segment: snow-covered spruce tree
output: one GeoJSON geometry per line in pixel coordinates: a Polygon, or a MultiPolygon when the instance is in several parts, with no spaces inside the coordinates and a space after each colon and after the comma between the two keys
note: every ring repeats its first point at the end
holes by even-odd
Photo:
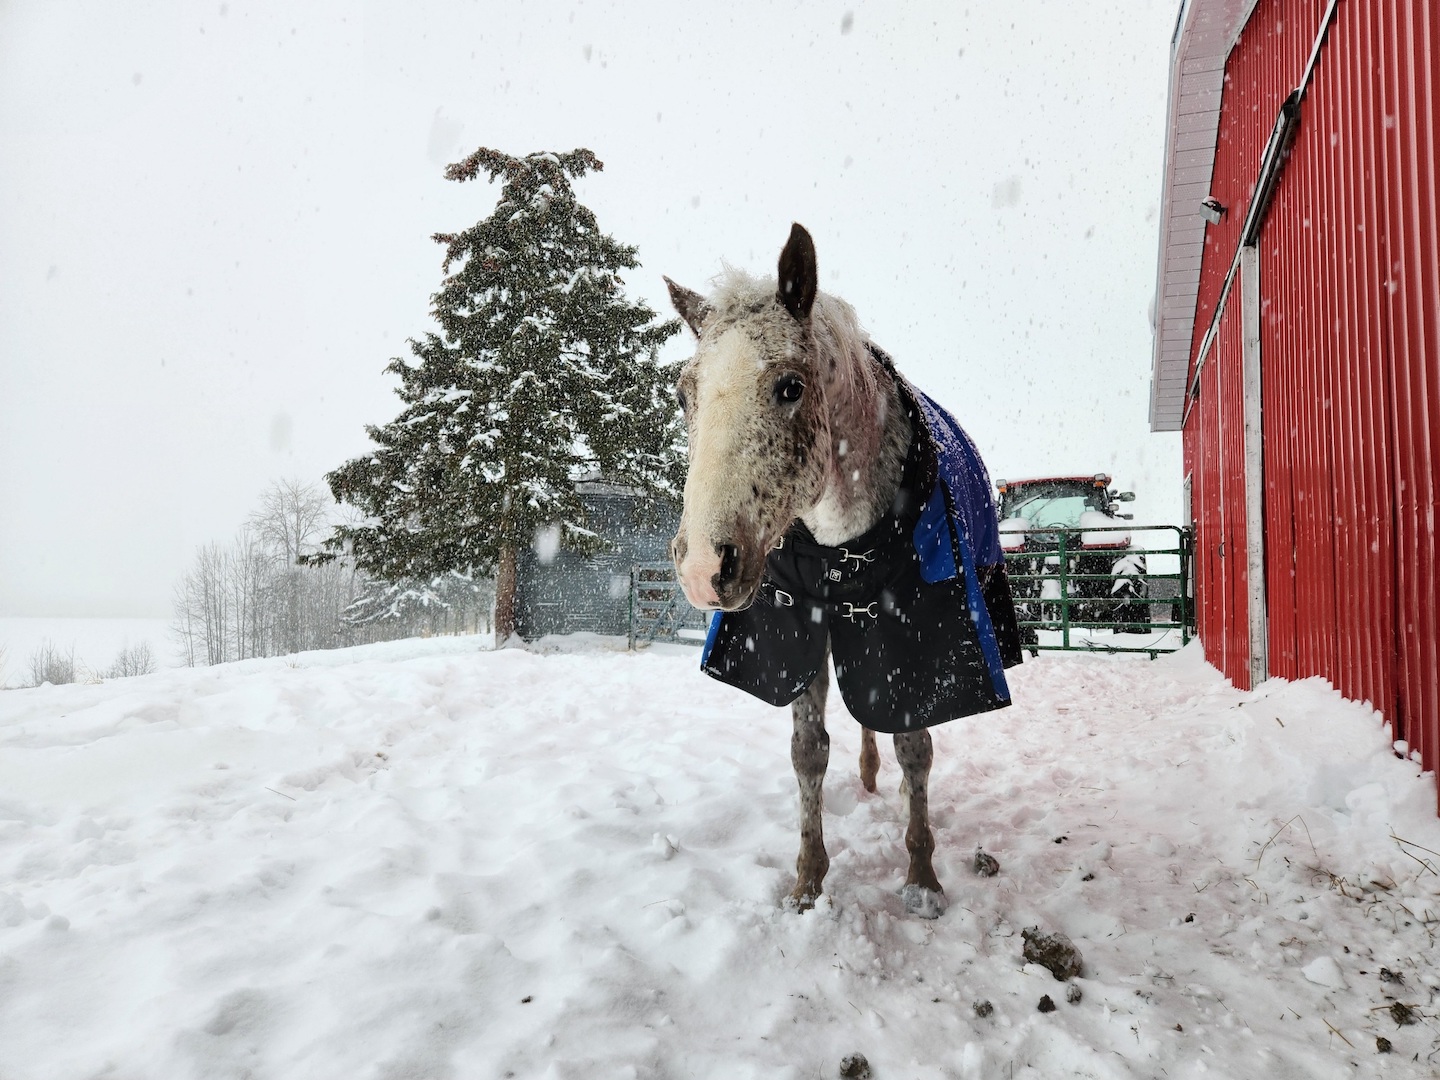
{"type": "Polygon", "coordinates": [[[632,486],[653,499],[678,499],[684,471],[683,431],[671,390],[674,375],[658,361],[658,347],[678,330],[678,321],[657,322],[649,306],[624,298],[620,271],[637,267],[636,250],[605,235],[572,190],[571,181],[603,166],[589,149],[514,157],[484,147],[446,170],[447,179],[464,182],[484,174],[503,183],[499,203],[488,217],[462,232],[434,235],[445,248],[443,283],[431,300],[440,331],[410,342],[411,357],[394,359],[386,370],[399,377],[403,411],[392,423],[366,428],[377,448],[326,476],[337,501],[353,505],[367,516],[362,523],[339,527],[327,543],[332,551],[349,551],[362,571],[388,582],[424,581],[446,573],[496,575],[496,639],[514,634],[516,554],[543,527],[559,525],[563,545],[585,553],[599,548],[575,489],[575,480],[593,473],[632,486]]]}
{"type": "Polygon", "coordinates": [[[376,579],[363,579],[358,595],[341,616],[346,626],[379,633],[388,638],[433,633],[457,633],[491,629],[490,619],[494,601],[494,584],[492,580],[449,572],[426,581],[387,582],[376,579]]]}

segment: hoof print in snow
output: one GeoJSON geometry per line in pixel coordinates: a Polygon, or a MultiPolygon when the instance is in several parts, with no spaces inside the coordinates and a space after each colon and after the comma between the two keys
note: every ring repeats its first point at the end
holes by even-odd
{"type": "Polygon", "coordinates": [[[1390,1040],[1382,1036],[1376,1038],[1377,1053],[1391,1053],[1393,1048],[1390,1040]]]}
{"type": "Polygon", "coordinates": [[[937,919],[945,912],[948,903],[943,893],[917,885],[906,885],[902,892],[902,896],[906,912],[927,919],[937,919]]]}
{"type": "Polygon", "coordinates": [[[1067,988],[1066,995],[1067,1002],[1071,1004],[1077,1004],[1082,1000],[1083,994],[1081,989],[1078,984],[1071,983],[1067,988]]]}
{"type": "Polygon", "coordinates": [[[1417,1022],[1415,1010],[1409,1006],[1399,1002],[1395,1002],[1388,1011],[1398,1026],[1412,1025],[1417,1022]]]}
{"type": "Polygon", "coordinates": [[[982,850],[976,850],[973,863],[974,872],[981,877],[993,877],[999,873],[999,862],[992,856],[982,850]]]}
{"type": "Polygon", "coordinates": [[[845,1080],[868,1080],[872,1075],[868,1060],[863,1054],[857,1053],[845,1056],[840,1063],[839,1074],[845,1080]]]}
{"type": "Polygon", "coordinates": [[[1044,1013],[1054,1012],[1057,1007],[1049,995],[1043,995],[1040,1000],[1037,1007],[1039,1012],[1044,1013]]]}
{"type": "Polygon", "coordinates": [[[1036,963],[1048,969],[1057,981],[1065,981],[1081,974],[1083,963],[1079,951],[1064,933],[1044,934],[1036,926],[1022,930],[1024,942],[1023,957],[1027,962],[1036,963]]]}
{"type": "Polygon", "coordinates": [[[976,1015],[980,1018],[988,1018],[993,1012],[993,1004],[988,1000],[981,1000],[974,1003],[973,1008],[976,1015]]]}

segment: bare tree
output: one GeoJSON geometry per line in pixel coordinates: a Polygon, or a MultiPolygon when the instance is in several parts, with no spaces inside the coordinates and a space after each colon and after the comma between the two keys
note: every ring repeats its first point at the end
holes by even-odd
{"type": "Polygon", "coordinates": [[[104,673],[103,678],[121,678],[148,674],[156,671],[156,661],[149,643],[144,641],[131,645],[127,640],[110,666],[104,673]]]}
{"type": "Polygon", "coordinates": [[[280,652],[294,652],[309,647],[325,647],[314,639],[314,626],[307,626],[307,587],[312,583],[299,565],[301,558],[315,550],[328,521],[333,503],[328,494],[316,485],[290,478],[274,481],[261,496],[261,505],[249,516],[248,527],[260,545],[276,564],[276,577],[271,583],[274,603],[275,631],[280,652]]]}
{"type": "Polygon", "coordinates": [[[232,561],[229,552],[212,542],[197,549],[194,563],[176,587],[174,605],[176,616],[174,630],[180,641],[182,653],[189,664],[213,664],[235,659],[231,646],[232,609],[229,591],[226,587],[227,565],[232,561]]]}
{"type": "Polygon", "coordinates": [[[32,685],[39,686],[48,683],[55,685],[69,684],[76,681],[77,667],[73,643],[68,650],[63,651],[49,639],[45,639],[29,656],[29,666],[32,685]]]}
{"type": "Polygon", "coordinates": [[[261,505],[249,516],[248,525],[262,545],[273,552],[288,565],[295,565],[302,555],[314,550],[321,533],[327,525],[327,517],[333,501],[319,486],[291,478],[274,481],[261,496],[261,505]]]}
{"type": "Polygon", "coordinates": [[[225,582],[233,613],[233,653],[235,660],[271,655],[276,614],[271,603],[274,593],[271,586],[276,568],[274,562],[251,530],[245,527],[238,534],[229,551],[225,566],[225,582]]]}
{"type": "Polygon", "coordinates": [[[194,666],[201,661],[204,649],[205,624],[203,611],[193,602],[194,570],[184,575],[172,590],[172,606],[176,618],[171,627],[171,632],[178,644],[181,658],[187,666],[194,666]]]}
{"type": "Polygon", "coordinates": [[[428,583],[393,586],[368,580],[347,554],[328,554],[313,560],[319,539],[337,510],[320,488],[289,479],[273,484],[230,545],[209,544],[197,549],[193,564],[174,589],[174,633],[186,664],[210,664],[431,633],[461,633],[489,629],[494,584],[448,573],[428,583]]]}

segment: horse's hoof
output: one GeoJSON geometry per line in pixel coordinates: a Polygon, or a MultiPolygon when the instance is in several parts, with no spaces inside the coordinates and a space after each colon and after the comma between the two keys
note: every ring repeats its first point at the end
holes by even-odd
{"type": "Polygon", "coordinates": [[[814,909],[819,894],[802,893],[798,891],[789,895],[784,902],[785,909],[799,913],[803,913],[814,909]]]}
{"type": "Polygon", "coordinates": [[[935,919],[943,915],[949,904],[943,892],[938,891],[914,884],[907,884],[902,891],[903,902],[907,913],[926,919],[935,919]]]}

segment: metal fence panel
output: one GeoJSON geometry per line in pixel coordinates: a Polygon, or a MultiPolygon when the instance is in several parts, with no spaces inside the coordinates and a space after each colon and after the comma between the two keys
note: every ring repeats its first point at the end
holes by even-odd
{"type": "Polygon", "coordinates": [[[1194,634],[1194,611],[1190,589],[1193,532],[1180,526],[1066,528],[1046,526],[1043,531],[1044,547],[1030,542],[1024,550],[1006,552],[1007,573],[1015,600],[1024,647],[1032,651],[1097,651],[1156,655],[1182,648],[1194,634]],[[1107,549],[1085,543],[1089,535],[1126,534],[1132,542],[1124,549],[1107,549]],[[1134,543],[1136,533],[1151,537],[1146,543],[1134,543]],[[1173,560],[1175,569],[1155,567],[1173,560]]]}

